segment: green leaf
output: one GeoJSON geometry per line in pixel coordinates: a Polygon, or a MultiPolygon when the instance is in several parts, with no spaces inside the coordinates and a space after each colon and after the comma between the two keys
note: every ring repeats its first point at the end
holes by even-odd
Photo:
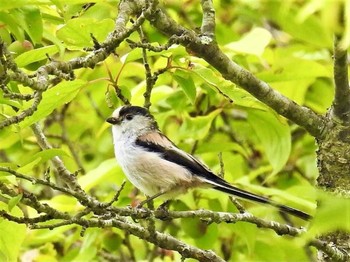
{"type": "MultiPolygon", "coordinates": [[[[166,50],[160,51],[162,52],[147,51],[147,57],[160,56],[164,56],[167,54],[171,55],[174,59],[174,56],[178,56],[182,57],[186,55],[187,54],[183,47],[181,46],[172,46],[166,50]]],[[[141,59],[142,59],[143,55],[142,54],[142,50],[136,48],[121,57],[120,59],[122,63],[127,63],[141,59]]],[[[158,42],[155,46],[159,46],[158,42]]]]}
{"type": "Polygon", "coordinates": [[[193,104],[195,104],[196,94],[196,88],[193,80],[191,76],[188,71],[186,71],[178,69],[178,71],[177,69],[173,75],[173,76],[175,80],[180,86],[184,92],[191,102],[193,104]]]}
{"type": "Polygon", "coordinates": [[[48,58],[47,57],[46,55],[52,56],[57,53],[59,51],[57,47],[58,46],[52,45],[51,46],[47,46],[28,51],[21,54],[17,57],[16,57],[15,61],[19,67],[23,67],[34,62],[40,61],[48,58]]]}
{"type": "Polygon", "coordinates": [[[51,207],[57,209],[62,212],[75,212],[81,209],[81,206],[76,203],[78,203],[77,199],[67,195],[57,195],[48,200],[43,200],[42,202],[47,204],[51,207]]]}
{"type": "Polygon", "coordinates": [[[336,196],[326,193],[322,191],[318,191],[318,196],[317,198],[318,202],[318,206],[310,228],[307,233],[308,237],[312,238],[319,235],[337,230],[341,230],[345,231],[350,232],[350,203],[349,199],[336,196]]]}
{"type": "MultiPolygon", "coordinates": [[[[106,177],[110,176],[111,175],[121,174],[122,173],[119,166],[118,167],[117,161],[113,158],[114,159],[109,159],[101,163],[98,167],[94,169],[89,171],[88,173],[78,179],[78,182],[85,191],[89,191],[92,188],[96,186],[106,179],[106,177]]],[[[116,182],[117,184],[117,180],[116,178],[116,182]]]]}
{"type": "Polygon", "coordinates": [[[257,108],[266,109],[267,107],[247,92],[241,88],[237,88],[233,83],[222,78],[222,76],[217,74],[211,69],[205,67],[199,64],[196,64],[193,70],[194,74],[195,73],[217,92],[221,93],[231,100],[234,104],[246,107],[250,107],[257,108]]]}
{"type": "Polygon", "coordinates": [[[330,85],[326,79],[317,79],[314,84],[310,87],[306,95],[305,100],[305,105],[316,111],[320,113],[326,113],[328,109],[331,105],[333,100],[334,94],[334,90],[332,86],[330,85]]]}
{"type": "Polygon", "coordinates": [[[225,47],[238,53],[245,53],[260,56],[262,55],[267,45],[268,45],[272,38],[271,33],[267,30],[263,28],[261,28],[255,27],[238,41],[227,44],[225,47]]]}
{"type": "MultiPolygon", "coordinates": [[[[4,23],[10,32],[15,36],[16,40],[23,41],[24,41],[24,33],[23,29],[19,26],[16,20],[13,15],[9,14],[5,12],[0,12],[0,21],[4,23]]],[[[16,1],[4,1],[7,2],[18,2],[16,1]]],[[[2,7],[3,3],[1,3],[0,8],[2,7]]]]}
{"type": "Polygon", "coordinates": [[[41,15],[41,13],[39,9],[35,7],[26,5],[28,6],[17,9],[12,10],[11,13],[17,21],[29,36],[34,44],[39,43],[41,40],[43,32],[43,25],[41,15]]]}
{"type": "Polygon", "coordinates": [[[88,261],[92,261],[94,258],[97,252],[97,247],[96,243],[98,238],[100,234],[100,229],[92,228],[88,228],[85,233],[83,241],[78,254],[72,261],[73,262],[88,261]]]}
{"type": "Polygon", "coordinates": [[[122,245],[123,241],[122,237],[120,235],[113,232],[109,232],[109,231],[105,234],[103,235],[102,244],[103,248],[107,250],[108,252],[112,252],[117,251],[120,247],[122,245]]]}
{"type": "Polygon", "coordinates": [[[26,173],[31,171],[34,167],[46,162],[56,156],[69,156],[64,150],[60,149],[52,148],[53,149],[49,149],[41,151],[33,155],[29,156],[19,163],[21,167],[16,170],[21,173],[26,173]]]}
{"type": "Polygon", "coordinates": [[[234,151],[239,153],[243,156],[248,159],[248,153],[246,149],[239,144],[238,143],[230,142],[219,143],[217,142],[210,142],[208,141],[198,146],[197,150],[196,151],[197,154],[214,152],[218,153],[219,152],[223,152],[234,151]]]}
{"type": "Polygon", "coordinates": [[[87,18],[83,18],[79,17],[81,18],[76,18],[68,21],[62,28],[57,31],[57,37],[66,43],[70,48],[75,49],[80,49],[84,47],[92,46],[93,44],[91,34],[99,41],[104,41],[107,36],[114,28],[115,24],[112,19],[106,19],[99,21],[94,20],[96,19],[87,18]]]}
{"type": "Polygon", "coordinates": [[[52,113],[53,110],[71,101],[77,95],[79,91],[86,83],[86,81],[80,80],[74,80],[76,81],[58,83],[59,84],[43,93],[43,97],[41,102],[36,110],[33,115],[25,119],[19,125],[22,129],[42,119],[52,113]]]}
{"type": "Polygon", "coordinates": [[[248,110],[248,122],[252,127],[256,135],[263,146],[268,159],[273,168],[273,174],[278,173],[283,167],[286,163],[289,157],[291,149],[291,137],[289,125],[283,121],[281,117],[270,111],[254,110],[250,109],[252,110],[248,110]]]}
{"type": "Polygon", "coordinates": [[[1,0],[0,10],[5,10],[18,8],[26,6],[29,4],[32,4],[32,0],[31,1],[25,0],[18,0],[14,1],[6,0],[1,0]]]}
{"type": "MultiPolygon", "coordinates": [[[[313,80],[318,77],[331,77],[332,74],[330,69],[323,65],[317,62],[293,58],[282,59],[282,56],[279,61],[275,63],[269,71],[265,71],[255,75],[259,78],[264,81],[272,83],[273,82],[291,81],[302,80],[313,80]]],[[[281,56],[284,54],[282,52],[281,56]]]]}
{"type": "MultiPolygon", "coordinates": [[[[26,235],[26,226],[24,225],[9,221],[5,219],[0,219],[0,257],[1,261],[17,261],[19,256],[21,247],[26,235]]],[[[10,213],[7,204],[0,202],[0,210],[3,210],[15,216],[23,216],[22,211],[18,207],[14,207],[10,213]]]]}
{"type": "Polygon", "coordinates": [[[325,47],[332,48],[332,31],[327,31],[322,22],[320,16],[310,16],[303,20],[301,20],[298,14],[300,7],[291,7],[287,1],[270,1],[269,6],[266,10],[271,19],[280,26],[282,30],[286,32],[295,38],[306,42],[314,45],[317,47],[325,47]]]}
{"type": "Polygon", "coordinates": [[[221,109],[218,109],[205,116],[198,116],[193,118],[188,116],[184,118],[184,122],[181,126],[179,132],[179,136],[184,139],[187,138],[191,138],[196,140],[200,140],[204,138],[208,133],[213,121],[217,115],[221,112],[221,109]]]}
{"type": "Polygon", "coordinates": [[[63,149],[55,148],[50,148],[52,149],[48,149],[38,152],[31,156],[28,156],[28,158],[21,162],[21,165],[25,165],[31,162],[36,159],[40,158],[40,164],[46,162],[56,156],[69,156],[63,149]]]}
{"type": "Polygon", "coordinates": [[[19,202],[22,198],[22,196],[24,195],[20,194],[16,196],[11,198],[8,203],[8,210],[11,211],[12,211],[12,210],[19,202]]]}
{"type": "Polygon", "coordinates": [[[200,248],[207,249],[213,246],[213,239],[217,239],[218,232],[217,225],[215,224],[208,224],[198,219],[190,218],[192,219],[184,218],[186,219],[181,219],[181,227],[184,232],[185,233],[189,236],[195,239],[196,243],[200,248]]]}
{"type": "MultiPolygon", "coordinates": [[[[26,237],[26,241],[32,245],[35,246],[35,245],[39,246],[44,245],[48,242],[52,242],[65,241],[67,240],[67,234],[66,232],[68,231],[72,233],[73,229],[77,227],[77,225],[68,225],[56,228],[55,228],[51,230],[49,229],[33,230],[27,233],[26,237]]],[[[57,220],[54,220],[50,223],[54,223],[58,221],[57,220]]]]}

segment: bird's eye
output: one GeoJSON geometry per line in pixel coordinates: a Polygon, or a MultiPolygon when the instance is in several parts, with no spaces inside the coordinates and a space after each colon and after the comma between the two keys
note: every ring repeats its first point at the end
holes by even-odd
{"type": "Polygon", "coordinates": [[[129,114],[125,116],[125,119],[128,120],[132,120],[133,119],[133,115],[129,114]]]}

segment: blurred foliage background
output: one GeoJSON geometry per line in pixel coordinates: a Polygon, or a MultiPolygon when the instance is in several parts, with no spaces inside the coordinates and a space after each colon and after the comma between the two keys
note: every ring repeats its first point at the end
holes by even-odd
{"type": "MultiPolygon", "coordinates": [[[[225,179],[243,188],[312,213],[315,207],[314,183],[318,173],[316,162],[314,139],[299,127],[283,118],[243,90],[224,79],[204,61],[187,53],[184,47],[174,45],[161,53],[146,52],[152,73],[165,69],[158,77],[152,92],[150,109],[159,123],[160,129],[182,149],[194,154],[216,172],[221,172],[218,154],[222,153],[225,179]]],[[[109,201],[125,178],[114,157],[110,126],[104,121],[114,109],[123,103],[116,96],[116,86],[133,105],[143,105],[146,82],[141,49],[131,49],[127,42],[123,42],[114,54],[93,69],[84,68],[75,71],[75,80],[62,82],[45,92],[44,97],[36,112],[22,122],[0,130],[0,164],[40,178],[47,171],[55,182],[55,174],[49,160],[56,155],[60,156],[69,170],[78,173],[78,181],[87,192],[102,201],[109,201]],[[41,151],[29,126],[36,122],[40,123],[54,149],[41,151]]],[[[332,73],[332,34],[344,29],[340,22],[340,1],[305,1],[301,0],[277,1],[222,0],[214,2],[216,13],[216,40],[224,51],[237,63],[247,69],[298,104],[307,106],[319,113],[325,113],[333,98],[332,73]]],[[[102,43],[114,28],[118,2],[113,0],[16,0],[0,0],[0,36],[11,51],[19,68],[31,75],[50,59],[64,61],[87,55],[86,48],[94,46],[90,34],[102,43]]],[[[169,261],[181,259],[177,253],[159,249],[117,229],[88,229],[82,238],[80,227],[71,225],[49,230],[32,230],[0,218],[0,261],[15,261],[18,257],[24,261],[110,261],[144,260],[169,261]]],[[[281,237],[268,230],[263,230],[250,223],[210,225],[195,219],[185,219],[172,222],[157,222],[157,226],[185,242],[204,249],[211,249],[227,260],[238,261],[307,261],[316,251],[303,248],[307,239],[281,237]]],[[[171,208],[178,210],[188,210],[204,208],[216,211],[238,212],[224,194],[201,189],[192,191],[176,200],[171,208]]],[[[81,208],[76,199],[62,195],[48,188],[15,179],[7,174],[0,172],[0,181],[37,194],[42,201],[62,211],[73,213],[81,208]]],[[[199,1],[181,1],[165,0],[161,3],[171,16],[183,26],[197,30],[201,26],[202,13],[199,1]]],[[[15,115],[18,111],[30,107],[31,103],[7,98],[0,89],[0,119],[15,115]]],[[[244,202],[245,207],[256,216],[285,222],[285,218],[272,208],[244,202]]],[[[143,198],[128,181],[116,206],[123,206],[136,203],[143,198]]],[[[167,39],[147,23],[142,26],[146,39],[154,45],[167,43],[167,39]]],[[[12,91],[24,94],[33,92],[30,88],[11,81],[7,87],[12,91]]],[[[32,208],[22,209],[12,206],[12,213],[34,215],[32,208]]],[[[136,42],[140,41],[140,36],[136,32],[129,37],[136,42]]],[[[348,44],[350,31],[347,27],[344,44],[348,44]]],[[[0,205],[5,209],[11,207],[0,199],[0,205]]],[[[292,220],[298,225],[302,221],[292,220]]]]}

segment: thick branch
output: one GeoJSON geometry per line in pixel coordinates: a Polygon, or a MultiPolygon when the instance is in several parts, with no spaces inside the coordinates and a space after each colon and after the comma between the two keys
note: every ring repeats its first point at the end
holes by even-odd
{"type": "Polygon", "coordinates": [[[334,71],[335,91],[335,95],[332,108],[332,117],[341,122],[346,123],[350,123],[350,90],[348,76],[348,67],[347,50],[342,49],[338,38],[336,37],[334,44],[334,71]]]}
{"type": "Polygon", "coordinates": [[[326,119],[307,108],[296,104],[296,103],[270,87],[268,84],[260,80],[247,70],[234,63],[230,58],[226,56],[214,42],[209,43],[205,41],[194,32],[179,25],[170,17],[160,9],[146,17],[153,25],[164,34],[168,36],[179,36],[177,40],[191,52],[202,58],[219,71],[223,77],[242,87],[258,99],[268,105],[278,113],[294,122],[307,130],[312,135],[316,137],[321,136],[326,124],[326,119]]]}

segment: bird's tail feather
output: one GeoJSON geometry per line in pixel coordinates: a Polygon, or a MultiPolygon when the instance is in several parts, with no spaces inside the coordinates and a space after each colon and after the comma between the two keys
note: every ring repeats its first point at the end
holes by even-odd
{"type": "Polygon", "coordinates": [[[277,208],[283,212],[287,213],[305,220],[309,220],[312,217],[306,213],[297,209],[280,204],[273,201],[265,197],[260,196],[249,192],[238,188],[233,186],[225,181],[219,178],[217,181],[206,181],[212,185],[214,189],[245,199],[256,202],[266,204],[268,204],[277,208]]]}

